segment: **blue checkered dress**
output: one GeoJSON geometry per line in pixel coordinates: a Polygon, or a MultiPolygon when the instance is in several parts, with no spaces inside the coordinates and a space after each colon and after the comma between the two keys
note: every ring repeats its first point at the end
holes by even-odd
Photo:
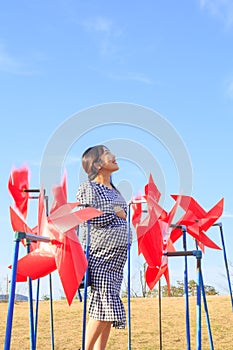
{"type": "MultiPolygon", "coordinates": [[[[89,304],[89,317],[96,320],[112,321],[113,326],[117,328],[124,328],[126,324],[126,316],[124,307],[120,298],[120,292],[123,279],[123,272],[127,257],[127,240],[128,232],[127,221],[116,216],[114,209],[115,206],[121,206],[127,213],[127,206],[125,200],[118,191],[114,189],[110,189],[104,185],[91,181],[87,181],[80,185],[77,195],[77,200],[83,204],[88,204],[103,211],[104,214],[91,220],[90,225],[91,229],[90,242],[89,268],[91,280],[91,294],[89,304]]],[[[87,227],[86,223],[82,225],[82,237],[84,246],[86,242],[87,227]]]]}

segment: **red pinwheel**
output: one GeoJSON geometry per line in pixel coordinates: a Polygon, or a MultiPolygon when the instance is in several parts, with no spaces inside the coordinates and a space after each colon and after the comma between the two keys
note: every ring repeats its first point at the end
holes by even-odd
{"type": "MultiPolygon", "coordinates": [[[[161,216],[158,220],[159,227],[157,228],[157,236],[155,236],[154,241],[157,238],[158,242],[162,241],[162,245],[156,247],[159,248],[157,252],[160,262],[158,265],[151,265],[149,263],[146,272],[146,282],[150,289],[153,289],[156,284],[163,275],[165,277],[168,289],[168,293],[170,293],[170,282],[168,266],[168,258],[165,254],[166,252],[175,250],[173,245],[170,239],[170,226],[175,214],[179,204],[179,197],[177,201],[169,213],[163,211],[161,216]],[[159,235],[160,235],[159,240],[157,237],[159,235]]],[[[156,255],[156,250],[152,251],[150,252],[156,255]]],[[[154,258],[154,263],[156,260],[154,258]]]]}
{"type": "MultiPolygon", "coordinates": [[[[49,244],[44,244],[44,248],[42,242],[40,243],[32,242],[30,246],[31,253],[18,260],[17,273],[17,282],[25,282],[28,276],[34,279],[40,278],[56,270],[55,257],[55,251],[56,247],[49,244]]],[[[37,231],[38,226],[34,229],[31,229],[15,211],[10,206],[10,216],[12,227],[14,231],[19,231],[31,234],[40,234],[37,231]]],[[[48,237],[44,230],[44,236],[48,237]]]]}
{"type": "MultiPolygon", "coordinates": [[[[222,215],[223,209],[224,199],[222,199],[211,209],[207,212],[199,205],[195,199],[189,196],[181,195],[180,205],[185,211],[185,213],[177,223],[177,225],[185,225],[189,234],[196,239],[200,247],[204,250],[204,246],[215,249],[221,249],[218,245],[213,242],[205,233],[218,219],[222,215]]],[[[182,234],[181,230],[177,228],[174,228],[171,233],[171,239],[173,243],[178,239],[179,239],[182,234]]],[[[172,197],[175,201],[177,199],[177,195],[172,195],[172,197]]]]}
{"type": "Polygon", "coordinates": [[[8,183],[8,187],[9,191],[13,197],[15,206],[23,216],[25,219],[27,215],[28,203],[29,194],[23,191],[29,188],[29,170],[26,166],[16,170],[18,169],[13,169],[11,172],[8,183]]]}
{"type": "MultiPolygon", "coordinates": [[[[66,194],[66,185],[64,182],[61,186],[57,186],[53,188],[54,199],[50,215],[46,217],[45,212],[43,195],[44,191],[41,191],[39,203],[37,234],[51,238],[51,244],[40,242],[36,245],[38,247],[18,261],[17,276],[18,281],[22,280],[23,276],[35,279],[40,278],[48,274],[57,269],[66,295],[67,300],[70,305],[82,280],[87,267],[87,262],[85,254],[78,239],[75,228],[82,222],[103,214],[98,210],[90,207],[75,211],[73,211],[75,207],[77,208],[78,203],[67,203],[66,194]]],[[[18,231],[18,227],[22,228],[23,223],[19,223],[19,217],[14,216],[12,226],[18,231]]],[[[29,229],[25,225],[24,229],[29,229]]]]}
{"type": "Polygon", "coordinates": [[[132,217],[132,223],[135,229],[136,229],[139,224],[140,224],[142,215],[142,200],[144,199],[148,202],[153,204],[154,203],[158,202],[161,196],[161,194],[158,189],[153,180],[153,178],[151,174],[150,173],[148,184],[146,184],[144,189],[145,193],[144,197],[140,193],[139,195],[134,197],[132,203],[133,214],[132,217]]]}
{"type": "Polygon", "coordinates": [[[170,241],[169,232],[169,227],[178,206],[178,200],[177,202],[168,214],[158,203],[161,195],[156,186],[151,175],[150,174],[149,182],[145,187],[145,198],[147,202],[148,215],[136,226],[136,230],[138,241],[138,254],[142,253],[148,265],[146,272],[146,281],[150,289],[152,289],[163,274],[166,279],[169,291],[170,288],[169,275],[168,271],[167,258],[164,254],[167,250],[174,250],[174,249],[170,241]]]}
{"type": "Polygon", "coordinates": [[[133,197],[131,205],[133,213],[132,214],[132,223],[135,229],[137,228],[138,224],[140,224],[142,215],[142,202],[143,198],[140,192],[137,196],[133,197]]]}
{"type": "Polygon", "coordinates": [[[145,194],[144,198],[146,198],[151,197],[155,202],[159,202],[161,195],[161,194],[154,182],[152,175],[150,173],[148,184],[145,185],[145,194]]]}

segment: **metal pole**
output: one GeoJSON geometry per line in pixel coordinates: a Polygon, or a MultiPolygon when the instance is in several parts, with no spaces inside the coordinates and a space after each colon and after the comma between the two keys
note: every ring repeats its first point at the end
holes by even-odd
{"type": "MultiPolygon", "coordinates": [[[[208,329],[208,333],[210,344],[210,349],[213,350],[214,350],[212,335],[210,324],[210,322],[208,310],[207,302],[206,298],[205,287],[204,285],[202,272],[200,269],[200,276],[201,290],[203,298],[204,308],[206,316],[207,327],[208,329]]],[[[198,246],[198,242],[199,241],[195,240],[196,245],[196,249],[199,250],[198,246]]]]}
{"type": "Polygon", "coordinates": [[[218,225],[220,229],[220,233],[222,244],[224,260],[225,264],[227,277],[229,290],[230,297],[231,301],[232,310],[233,312],[233,296],[232,292],[230,276],[228,264],[226,252],[224,238],[223,232],[222,223],[219,223],[214,226],[218,225]]]}
{"type": "MultiPolygon", "coordinates": [[[[83,323],[82,342],[82,350],[85,350],[86,330],[86,323],[87,305],[87,293],[89,274],[89,268],[87,268],[84,279],[84,302],[83,319],[83,323]]],[[[89,261],[90,240],[90,222],[88,219],[87,224],[87,228],[86,247],[86,253],[87,261],[89,261]]]]}
{"type": "MultiPolygon", "coordinates": [[[[16,241],[15,247],[14,258],[12,268],[12,275],[10,291],[8,307],[8,311],[6,327],[6,332],[4,350],[10,350],[10,346],[12,329],[13,313],[14,309],[15,291],[16,287],[17,269],[18,262],[19,246],[21,240],[34,241],[39,241],[49,243],[51,242],[51,238],[40,236],[33,234],[28,234],[24,232],[17,231],[15,234],[15,243],[16,241]]],[[[30,321],[31,325],[30,329],[31,333],[31,349],[35,350],[35,333],[33,315],[33,307],[32,288],[31,281],[29,284],[29,291],[30,313],[30,321]]]]}
{"type": "Polygon", "coordinates": [[[201,350],[201,255],[202,257],[201,251],[196,251],[199,252],[196,256],[197,260],[197,292],[196,311],[196,348],[197,350],[201,350]]]}
{"type": "MultiPolygon", "coordinates": [[[[188,282],[188,267],[187,256],[184,256],[185,263],[184,276],[184,282],[185,296],[186,314],[186,330],[187,346],[187,350],[191,350],[190,328],[189,309],[189,301],[188,282]]],[[[183,247],[185,252],[187,251],[186,232],[186,227],[184,226],[182,226],[183,240],[183,247]]]]}
{"type": "Polygon", "coordinates": [[[15,294],[16,284],[17,267],[18,263],[19,245],[21,240],[20,235],[16,235],[15,246],[14,256],[12,270],[12,274],[10,290],[8,308],[7,320],[6,327],[4,350],[10,350],[11,337],[14,307],[15,294]]]}
{"type": "Polygon", "coordinates": [[[159,279],[158,289],[159,305],[159,332],[160,346],[160,350],[162,350],[162,311],[161,294],[161,280],[159,279]]]}
{"type": "Polygon", "coordinates": [[[130,257],[131,259],[130,250],[130,234],[131,236],[130,223],[131,217],[130,204],[128,207],[128,242],[127,246],[128,264],[128,285],[127,292],[128,310],[128,350],[131,350],[131,301],[131,294],[131,272],[130,257]]]}
{"type": "Polygon", "coordinates": [[[49,274],[49,282],[50,298],[50,321],[51,337],[51,346],[52,350],[54,350],[54,330],[53,313],[53,297],[52,280],[52,276],[53,275],[49,274]]]}
{"type": "MultiPolygon", "coordinates": [[[[188,267],[187,256],[191,254],[187,250],[187,246],[186,233],[187,231],[186,226],[182,225],[170,225],[170,227],[175,228],[181,229],[183,236],[183,242],[184,254],[183,254],[185,262],[184,277],[184,285],[185,295],[186,315],[186,332],[187,346],[187,350],[190,350],[191,348],[190,326],[189,306],[188,284],[188,267]]],[[[177,256],[179,256],[179,252],[176,252],[172,253],[168,253],[167,255],[174,256],[178,253],[177,256]]],[[[194,251],[193,253],[192,251],[191,255],[195,255],[194,251]]]]}
{"type": "Polygon", "coordinates": [[[79,301],[82,302],[82,296],[80,290],[81,289],[78,289],[78,293],[79,301]]]}
{"type": "Polygon", "coordinates": [[[37,289],[36,300],[35,315],[35,326],[34,324],[35,330],[34,329],[35,338],[35,347],[36,349],[37,335],[38,319],[39,302],[39,295],[40,283],[40,279],[38,279],[37,282],[37,289]]]}
{"type": "MultiPolygon", "coordinates": [[[[28,283],[29,301],[29,310],[30,328],[30,339],[31,349],[34,350],[35,350],[35,342],[34,323],[33,306],[33,299],[32,284],[32,280],[29,276],[28,278],[28,283]]],[[[27,252],[29,255],[30,251],[30,241],[27,241],[27,252]]]]}
{"type": "Polygon", "coordinates": [[[214,347],[213,342],[211,329],[210,325],[210,321],[209,316],[207,303],[205,290],[204,285],[202,273],[201,269],[200,271],[200,278],[202,294],[203,298],[204,308],[206,316],[207,327],[208,329],[208,333],[210,344],[210,349],[213,350],[214,350],[214,347]]]}
{"type": "MultiPolygon", "coordinates": [[[[49,274],[49,282],[50,300],[50,321],[51,345],[51,349],[54,350],[55,346],[54,339],[54,328],[53,311],[53,295],[52,280],[52,276],[53,275],[49,274]]],[[[46,210],[46,216],[49,216],[48,196],[45,196],[46,210]]]]}
{"type": "MultiPolygon", "coordinates": [[[[34,332],[34,342],[35,348],[36,350],[37,335],[38,319],[39,301],[39,295],[40,283],[40,279],[38,279],[37,282],[36,303],[35,310],[34,332]]],[[[40,193],[40,189],[24,189],[23,192],[32,193],[40,193]]],[[[39,195],[37,196],[31,196],[27,198],[31,199],[39,199],[39,195]]]]}

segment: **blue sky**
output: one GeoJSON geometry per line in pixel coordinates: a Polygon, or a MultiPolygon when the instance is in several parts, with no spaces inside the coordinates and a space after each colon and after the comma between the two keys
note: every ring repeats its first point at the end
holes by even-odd
{"type": "MultiPolygon", "coordinates": [[[[48,142],[56,129],[76,113],[94,106],[114,102],[123,102],[144,106],[157,112],[167,120],[183,141],[189,155],[193,172],[193,195],[207,211],[221,198],[226,200],[222,219],[229,261],[233,261],[232,249],[233,211],[232,119],[233,107],[233,5],[230,0],[151,1],[139,2],[131,1],[123,2],[61,0],[57,1],[19,1],[5,2],[0,5],[0,62],[1,96],[0,111],[2,123],[0,140],[1,152],[1,174],[0,219],[1,229],[0,280],[3,281],[8,271],[7,265],[11,263],[13,246],[8,210],[11,200],[7,190],[7,182],[12,166],[20,167],[25,162],[31,169],[31,186],[38,189],[41,158],[48,142]]],[[[147,148],[153,155],[162,170],[166,186],[165,203],[167,211],[172,205],[169,194],[178,191],[176,166],[163,145],[140,130],[120,125],[115,127],[105,126],[86,133],[72,146],[64,164],[68,171],[69,199],[74,200],[78,182],[77,174],[80,168],[80,155],[88,145],[118,139],[130,140],[147,148]]],[[[207,283],[224,292],[228,289],[225,284],[222,253],[207,250],[204,259],[207,283]]],[[[123,180],[132,181],[133,193],[143,188],[147,179],[135,165],[122,157],[119,161],[121,169],[115,178],[116,183],[123,180]]],[[[29,222],[34,225],[35,215],[35,204],[31,204],[29,222]]],[[[171,277],[175,280],[183,278],[178,273],[171,263],[171,277]]],[[[219,243],[219,237],[215,227],[210,236],[219,243]]],[[[80,124],[85,130],[85,120],[80,119],[80,124]]],[[[135,264],[139,263],[134,253],[135,264]]]]}

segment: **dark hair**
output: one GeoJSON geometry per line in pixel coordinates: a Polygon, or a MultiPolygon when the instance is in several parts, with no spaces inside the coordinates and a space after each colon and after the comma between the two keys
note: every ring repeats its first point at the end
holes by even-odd
{"type": "Polygon", "coordinates": [[[82,165],[84,169],[88,176],[89,180],[92,180],[97,176],[98,172],[98,166],[101,166],[100,159],[101,156],[104,152],[104,148],[107,148],[103,145],[95,145],[97,146],[90,147],[83,153],[82,158],[82,165]]]}
{"type": "MultiPolygon", "coordinates": [[[[100,158],[104,151],[107,147],[103,145],[95,145],[97,146],[90,147],[86,149],[82,156],[82,164],[83,168],[88,175],[88,179],[91,181],[95,179],[95,178],[98,174],[98,169],[101,165],[101,161],[100,158]]],[[[119,191],[112,182],[112,179],[110,179],[110,182],[112,186],[116,191],[120,193],[119,191]]]]}

